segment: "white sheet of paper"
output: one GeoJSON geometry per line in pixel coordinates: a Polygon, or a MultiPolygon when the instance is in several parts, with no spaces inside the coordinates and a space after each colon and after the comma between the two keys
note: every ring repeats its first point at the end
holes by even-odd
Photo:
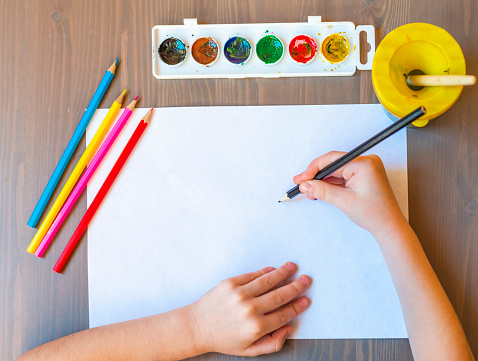
{"type": "MultiPolygon", "coordinates": [[[[306,294],[313,300],[310,308],[296,319],[293,338],[307,339],[358,338],[405,338],[407,334],[398,298],[382,255],[373,237],[350,221],[341,211],[321,201],[310,201],[301,195],[288,202],[277,202],[293,186],[292,177],[302,172],[313,159],[331,150],[350,150],[391,124],[380,105],[321,105],[314,106],[207,107],[159,108],[155,110],[153,119],[88,228],[88,267],[90,327],[146,316],[170,310],[193,302],[223,279],[268,266],[278,267],[288,260],[300,265],[297,275],[306,274],[313,278],[313,284],[306,294]]],[[[381,157],[403,213],[408,216],[407,162],[406,133],[404,129],[370,150],[381,157]]],[[[142,117],[149,109],[137,109],[87,187],[89,205],[142,117]]],[[[102,109],[96,112],[87,131],[88,143],[108,110],[102,109]]]]}

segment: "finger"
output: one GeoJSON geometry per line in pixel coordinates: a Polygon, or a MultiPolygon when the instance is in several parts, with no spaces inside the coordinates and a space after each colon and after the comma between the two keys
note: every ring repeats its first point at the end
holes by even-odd
{"type": "Polygon", "coordinates": [[[288,323],[297,316],[306,310],[310,306],[311,302],[307,297],[300,297],[287,305],[282,307],[279,309],[264,316],[264,332],[271,332],[288,323]]]}
{"type": "Polygon", "coordinates": [[[375,164],[377,169],[384,175],[386,175],[386,172],[385,167],[382,160],[379,156],[374,154],[370,154],[369,157],[373,160],[375,164]]]}
{"type": "Polygon", "coordinates": [[[288,336],[292,333],[293,329],[291,326],[286,325],[278,329],[270,334],[265,335],[255,342],[250,346],[246,350],[246,354],[244,355],[250,357],[277,352],[281,350],[288,336]]]}
{"type": "Polygon", "coordinates": [[[350,185],[349,180],[350,182],[355,175],[365,174],[367,178],[372,174],[377,171],[382,174],[386,174],[385,169],[381,160],[378,156],[374,155],[370,155],[366,156],[362,156],[358,157],[354,160],[349,163],[344,167],[342,175],[346,181],[348,186],[350,185]]]}
{"type": "Polygon", "coordinates": [[[270,290],[280,282],[283,281],[293,274],[297,270],[297,266],[292,262],[288,262],[284,264],[284,265],[273,271],[263,275],[248,284],[244,285],[244,291],[248,294],[252,296],[259,296],[270,290]]]}
{"type": "Polygon", "coordinates": [[[242,274],[231,278],[231,280],[235,282],[236,284],[241,286],[246,284],[276,269],[273,267],[266,267],[258,271],[247,273],[242,274]]]}
{"type": "Polygon", "coordinates": [[[323,181],[328,183],[331,184],[338,186],[344,187],[345,185],[345,179],[343,178],[339,178],[331,176],[330,177],[324,178],[323,181]]]}
{"type": "MultiPolygon", "coordinates": [[[[323,155],[312,161],[304,172],[294,177],[293,180],[297,185],[303,181],[313,179],[319,171],[327,166],[336,160],[341,157],[347,153],[341,152],[333,151],[323,155]]],[[[337,177],[341,177],[341,168],[330,175],[337,177]]]]}
{"type": "Polygon", "coordinates": [[[309,287],[311,283],[311,279],[307,276],[303,275],[287,285],[267,293],[259,297],[257,300],[259,304],[258,311],[261,313],[268,313],[288,303],[295,298],[309,287]]]}
{"type": "Polygon", "coordinates": [[[378,155],[374,154],[369,154],[368,157],[372,159],[377,165],[383,167],[383,163],[381,159],[378,155]]]}
{"type": "Polygon", "coordinates": [[[312,198],[322,200],[335,206],[342,210],[344,203],[347,203],[348,197],[350,191],[342,186],[338,186],[324,181],[316,180],[303,181],[305,182],[300,183],[299,188],[302,193],[307,195],[310,200],[312,198]]]}

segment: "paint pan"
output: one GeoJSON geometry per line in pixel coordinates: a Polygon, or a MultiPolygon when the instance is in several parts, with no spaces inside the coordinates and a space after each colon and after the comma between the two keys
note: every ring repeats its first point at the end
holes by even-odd
{"type": "Polygon", "coordinates": [[[289,54],[292,59],[299,64],[304,65],[310,63],[315,57],[317,53],[317,46],[315,40],[311,36],[302,34],[296,36],[290,41],[289,46],[289,54]]]}
{"type": "Polygon", "coordinates": [[[274,65],[278,63],[282,58],[284,54],[284,46],[281,40],[277,36],[273,35],[267,35],[262,37],[256,45],[256,53],[258,58],[267,65],[274,65]]]}
{"type": "Polygon", "coordinates": [[[346,59],[350,52],[350,46],[347,38],[337,33],[335,33],[330,35],[322,42],[321,49],[322,56],[326,59],[325,60],[332,64],[336,64],[341,63],[346,59]]]}
{"type": "Polygon", "coordinates": [[[252,47],[250,41],[244,37],[240,36],[233,36],[227,40],[224,46],[224,54],[226,58],[231,64],[236,65],[243,65],[250,59],[252,52],[252,47]]]}
{"type": "Polygon", "coordinates": [[[216,61],[219,55],[219,46],[216,40],[210,37],[201,37],[194,42],[191,48],[191,54],[194,60],[198,63],[205,66],[209,66],[213,65],[216,61]]]}
{"type": "Polygon", "coordinates": [[[152,30],[152,73],[158,79],[191,79],[224,78],[234,79],[255,77],[266,78],[332,76],[351,76],[358,70],[370,70],[375,49],[375,28],[370,25],[356,25],[349,21],[335,22],[322,22],[321,16],[309,16],[307,22],[283,23],[204,24],[198,24],[197,19],[184,19],[184,24],[154,26],[152,30]],[[339,64],[333,64],[325,60],[321,53],[320,45],[330,34],[340,34],[346,38],[350,46],[349,55],[339,64]],[[292,59],[288,52],[290,41],[299,34],[306,34],[313,39],[316,45],[315,58],[311,61],[298,62],[292,59]],[[168,38],[180,39],[185,46],[186,55],[183,61],[177,62],[181,66],[175,66],[173,61],[164,62],[160,56],[158,50],[159,46],[168,38]],[[207,62],[213,57],[201,61],[198,56],[193,56],[193,46],[200,38],[212,38],[218,45],[218,53],[215,61],[207,62]],[[269,55],[259,46],[268,39],[275,39],[268,36],[272,36],[282,41],[283,51],[282,58],[274,62],[276,58],[269,55]],[[245,52],[245,56],[236,59],[225,44],[234,37],[247,39],[249,45],[245,52]],[[367,60],[363,65],[360,61],[360,43],[371,48],[367,55],[367,60]],[[360,32],[367,32],[366,40],[360,40],[360,32]]]}
{"type": "Polygon", "coordinates": [[[161,59],[166,65],[171,66],[177,66],[184,62],[187,56],[187,52],[185,43],[181,39],[173,37],[169,37],[162,42],[158,49],[158,53],[161,59]]]}

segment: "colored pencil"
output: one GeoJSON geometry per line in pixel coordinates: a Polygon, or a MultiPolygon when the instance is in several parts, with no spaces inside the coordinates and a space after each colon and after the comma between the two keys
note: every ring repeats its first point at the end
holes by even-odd
{"type": "Polygon", "coordinates": [[[103,159],[124,127],[131,115],[138,98],[137,96],[125,109],[109,134],[93,158],[63,206],[43,239],[35,252],[36,256],[41,257],[49,245],[56,234],[72,208],[103,159]]]}
{"type": "MultiPolygon", "coordinates": [[[[421,106],[409,114],[404,117],[383,130],[354,149],[330,164],[319,171],[313,179],[321,180],[327,177],[360,155],[398,131],[414,121],[426,113],[425,107],[421,106]]],[[[279,201],[279,203],[291,199],[300,194],[299,186],[296,186],[289,190],[279,201]]]]}
{"type": "Polygon", "coordinates": [[[117,113],[121,106],[126,89],[113,103],[99,128],[69,177],[60,193],[56,199],[36,233],[27,250],[30,253],[34,253],[66,200],[84,170],[97,150],[116,116],[117,113]]]}
{"type": "Polygon", "coordinates": [[[142,119],[135,130],[107,177],[94,199],[75,231],[53,269],[56,273],[61,273],[70,256],[77,244],[102,202],[112,185],[140,138],[150,121],[153,109],[152,107],[142,119]]]}
{"type": "Polygon", "coordinates": [[[105,93],[114,76],[118,62],[117,58],[115,63],[111,65],[105,74],[91,100],[64,152],[40,198],[27,224],[28,226],[35,228],[49,200],[61,177],[78,144],[84,133],[93,115],[105,93]]]}

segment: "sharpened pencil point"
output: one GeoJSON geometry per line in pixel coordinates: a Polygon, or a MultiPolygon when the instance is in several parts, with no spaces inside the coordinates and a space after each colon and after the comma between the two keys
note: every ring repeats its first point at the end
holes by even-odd
{"type": "Polygon", "coordinates": [[[119,61],[118,57],[115,62],[115,65],[117,65],[119,61]]]}
{"type": "Polygon", "coordinates": [[[151,122],[152,114],[154,108],[152,108],[143,116],[142,121],[143,121],[148,124],[151,122]]]}
{"type": "Polygon", "coordinates": [[[115,101],[121,105],[123,101],[125,93],[126,93],[126,88],[118,97],[115,101]]]}
{"type": "Polygon", "coordinates": [[[138,95],[134,100],[135,101],[137,101],[139,97],[138,95]]]}
{"type": "Polygon", "coordinates": [[[137,99],[139,98],[137,97],[125,108],[127,108],[132,111],[133,111],[134,107],[135,109],[137,99]]]}
{"type": "Polygon", "coordinates": [[[283,196],[278,202],[280,203],[282,202],[290,199],[287,194],[283,196]]]}
{"type": "Polygon", "coordinates": [[[118,58],[108,69],[107,71],[111,72],[114,75],[115,74],[118,58]]]}

